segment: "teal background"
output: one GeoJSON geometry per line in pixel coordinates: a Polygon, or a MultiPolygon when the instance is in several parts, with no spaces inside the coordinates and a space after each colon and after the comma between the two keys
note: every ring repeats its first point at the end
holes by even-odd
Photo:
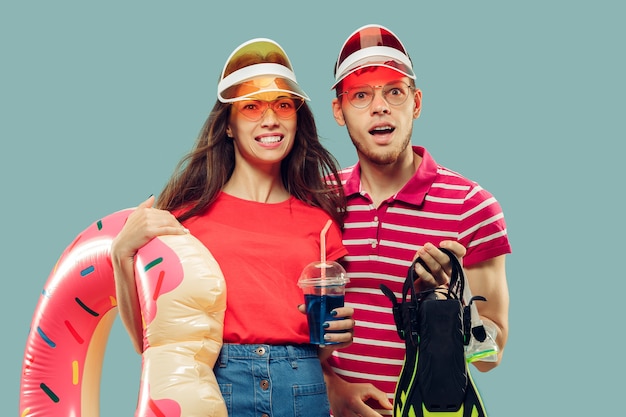
{"type": "MultiPolygon", "coordinates": [[[[4,415],[17,415],[20,377],[24,347],[32,315],[48,275],[64,248],[91,222],[120,209],[130,207],[159,192],[178,161],[191,146],[215,99],[216,82],[226,57],[237,45],[253,37],[271,37],[287,49],[299,81],[310,96],[322,139],[344,166],[355,162],[355,153],[344,129],[336,126],[330,111],[332,67],[341,44],[352,31],[367,23],[382,23],[398,34],[411,53],[423,94],[423,112],[415,124],[413,144],[425,145],[439,162],[475,180],[497,197],[505,211],[513,252],[507,261],[511,300],[509,341],[502,366],[486,374],[472,372],[492,417],[618,415],[624,386],[623,331],[624,261],[623,158],[625,96],[624,9],[620,1],[402,1],[307,2],[101,1],[0,1],[0,160],[2,243],[0,253],[3,337],[0,406],[4,415]]],[[[132,416],[136,405],[141,365],[118,318],[109,339],[102,378],[101,416],[132,416]]]]}

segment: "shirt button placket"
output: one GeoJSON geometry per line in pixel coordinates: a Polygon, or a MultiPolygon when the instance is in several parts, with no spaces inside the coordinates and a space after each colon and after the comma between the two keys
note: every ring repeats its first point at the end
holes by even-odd
{"type": "Polygon", "coordinates": [[[370,240],[371,248],[374,250],[373,253],[375,255],[379,254],[376,250],[378,243],[380,231],[380,224],[378,215],[375,215],[372,222],[373,226],[374,226],[373,230],[375,230],[376,236],[371,239],[370,240]]]}

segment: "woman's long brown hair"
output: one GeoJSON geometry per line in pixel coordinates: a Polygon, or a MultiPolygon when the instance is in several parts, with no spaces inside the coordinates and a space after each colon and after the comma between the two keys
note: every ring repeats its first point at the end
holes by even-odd
{"type": "MultiPolygon", "coordinates": [[[[202,213],[213,203],[232,174],[235,163],[235,154],[233,140],[227,137],[226,131],[232,105],[216,101],[191,151],[180,161],[171,177],[158,197],[156,207],[167,210],[182,210],[182,214],[177,217],[181,221],[202,213]]],[[[281,163],[281,179],[288,192],[296,198],[315,207],[323,209],[342,227],[345,210],[345,199],[338,174],[339,166],[337,161],[320,142],[312,112],[305,102],[297,112],[297,129],[294,145],[290,153],[281,163]]],[[[260,58],[264,62],[280,61],[281,56],[260,58]]],[[[252,61],[259,62],[259,57],[253,57],[252,61]]],[[[239,67],[246,66],[240,62],[239,67]]]]}

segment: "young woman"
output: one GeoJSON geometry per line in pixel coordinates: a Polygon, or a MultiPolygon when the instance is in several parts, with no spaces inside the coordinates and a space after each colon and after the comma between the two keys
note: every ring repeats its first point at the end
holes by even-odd
{"type": "MultiPolygon", "coordinates": [[[[191,152],[182,160],[153,207],[153,196],[139,205],[113,243],[112,251],[120,316],[138,352],[142,352],[142,324],[133,271],[133,259],[138,249],[155,236],[190,232],[208,248],[219,264],[226,282],[227,304],[224,321],[224,344],[214,370],[230,416],[329,416],[329,407],[317,346],[310,345],[306,317],[296,309],[304,300],[297,281],[304,266],[320,257],[320,233],[330,219],[332,224],[325,237],[326,260],[337,260],[347,253],[341,242],[341,226],[345,203],[341,189],[329,187],[324,178],[337,176],[337,162],[319,141],[312,113],[306,103],[308,97],[297,83],[290,61],[282,48],[270,39],[254,39],[239,46],[226,61],[218,86],[218,98],[191,152]]],[[[341,320],[329,322],[326,340],[339,343],[331,348],[343,347],[351,342],[352,308],[343,307],[336,311],[341,320]]],[[[320,355],[330,354],[328,344],[320,355]]]]}

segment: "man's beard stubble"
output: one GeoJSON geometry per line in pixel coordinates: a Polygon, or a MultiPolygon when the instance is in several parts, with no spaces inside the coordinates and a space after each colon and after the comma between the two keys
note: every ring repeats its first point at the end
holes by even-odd
{"type": "Polygon", "coordinates": [[[399,147],[394,146],[389,150],[388,150],[383,153],[378,153],[370,149],[357,140],[348,132],[353,144],[357,150],[358,154],[362,155],[365,159],[373,164],[383,167],[389,165],[394,164],[409,145],[411,143],[412,129],[411,129],[406,136],[406,137],[399,147]]]}

